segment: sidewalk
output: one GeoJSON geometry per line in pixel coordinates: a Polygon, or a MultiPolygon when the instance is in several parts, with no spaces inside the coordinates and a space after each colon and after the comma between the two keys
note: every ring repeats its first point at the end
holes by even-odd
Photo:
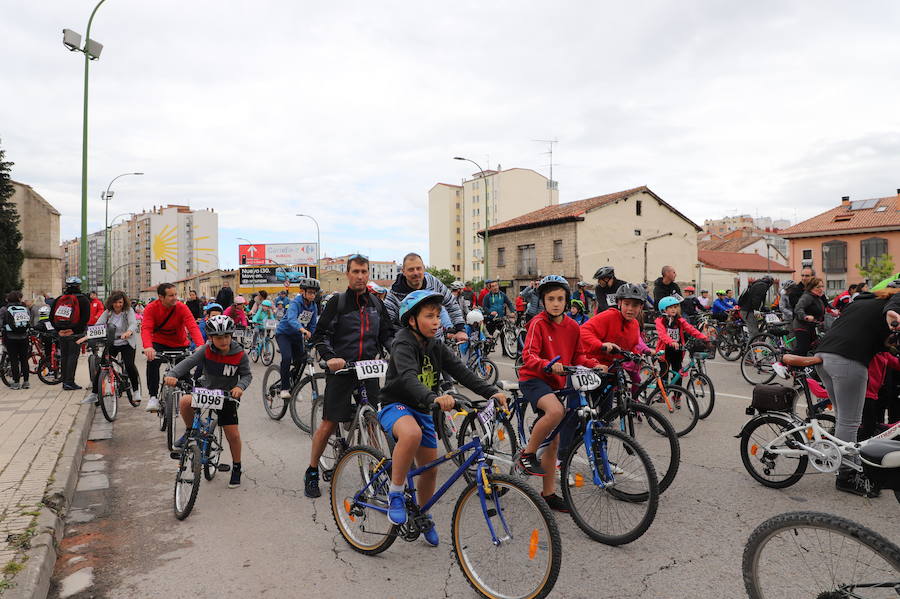
{"type": "MultiPolygon", "coordinates": [[[[56,544],[62,531],[62,521],[73,492],[94,406],[79,404],[88,391],[63,391],[61,385],[50,386],[42,383],[35,375],[30,375],[31,389],[14,391],[0,384],[0,569],[0,592],[4,597],[45,597],[56,556],[56,544]]],[[[81,386],[87,386],[87,360],[80,359],[76,379],[81,386]]]]}

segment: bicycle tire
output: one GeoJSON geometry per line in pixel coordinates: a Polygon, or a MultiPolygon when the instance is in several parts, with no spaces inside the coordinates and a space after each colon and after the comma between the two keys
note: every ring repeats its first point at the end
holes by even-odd
{"type": "Polygon", "coordinates": [[[389,437],[383,430],[378,421],[376,411],[370,406],[365,406],[358,411],[357,418],[357,425],[354,438],[350,443],[355,446],[362,446],[371,447],[377,450],[384,455],[392,455],[393,446],[389,442],[389,437]]]}
{"type": "MultiPolygon", "coordinates": [[[[774,597],[801,596],[812,597],[857,597],[853,583],[890,583],[893,588],[900,588],[900,548],[881,535],[853,521],[832,514],[803,511],[779,514],[763,522],[751,533],[744,550],[742,560],[742,576],[749,599],[770,599],[774,597]],[[784,574],[773,584],[768,584],[777,573],[770,574],[760,571],[771,566],[784,574]],[[841,574],[845,572],[852,580],[845,580],[841,574]],[[770,593],[765,590],[773,587],[778,593],[770,593]],[[782,541],[780,533],[784,533],[789,537],[782,541]],[[864,580],[853,580],[857,576],[865,576],[864,580]],[[827,544],[827,550],[816,551],[816,546],[823,549],[827,544]],[[864,554],[872,558],[862,560],[864,554]]],[[[893,593],[889,588],[885,588],[885,593],[893,593]]]]}
{"type": "Polygon", "coordinates": [[[495,362],[488,358],[482,358],[480,361],[480,365],[475,365],[474,371],[476,375],[488,384],[493,385],[497,382],[499,375],[499,371],[495,362]]]}
{"type": "Polygon", "coordinates": [[[697,402],[699,413],[698,417],[702,420],[708,417],[713,411],[715,404],[715,388],[713,382],[709,376],[704,373],[693,373],[688,381],[688,387],[697,402]]]}
{"type": "Polygon", "coordinates": [[[212,440],[210,443],[205,462],[203,465],[203,472],[204,476],[207,481],[212,481],[218,471],[218,466],[221,459],[221,455],[224,450],[223,443],[223,428],[216,423],[216,427],[212,434],[217,444],[217,449],[212,449],[212,440]]]}
{"type": "MultiPolygon", "coordinates": [[[[578,450],[584,446],[584,437],[580,435],[570,448],[563,462],[560,479],[563,495],[570,508],[570,514],[578,527],[593,540],[609,545],[616,546],[632,542],[644,534],[653,523],[658,506],[659,496],[658,481],[652,461],[637,441],[620,431],[606,427],[595,427],[592,443],[607,442],[607,461],[620,472],[614,472],[615,484],[602,488],[593,483],[590,465],[578,450]],[[589,497],[601,502],[605,496],[615,503],[614,515],[619,516],[629,509],[636,512],[639,506],[643,506],[643,515],[628,520],[637,522],[628,529],[614,533],[599,529],[587,519],[597,510],[581,508],[581,496],[588,497],[587,492],[573,494],[573,489],[585,488],[595,491],[589,497]],[[610,451],[608,438],[618,439],[623,449],[610,451]],[[641,470],[646,481],[640,480],[641,470]],[[584,470],[573,474],[573,469],[584,470]]],[[[601,453],[595,448],[591,453],[597,460],[601,453]]],[[[600,520],[610,525],[612,520],[610,516],[600,520]]]]}
{"type": "Polygon", "coordinates": [[[471,482],[460,495],[454,507],[451,524],[452,545],[457,564],[471,587],[483,598],[508,597],[538,599],[545,597],[552,591],[558,577],[561,563],[561,540],[557,523],[545,501],[527,484],[511,476],[489,473],[487,479],[490,486],[490,494],[485,489],[486,512],[482,509],[480,493],[476,484],[471,482]],[[495,545],[492,541],[485,522],[486,516],[491,518],[498,536],[502,541],[495,545]],[[503,590],[492,588],[501,584],[515,585],[515,589],[503,590]],[[475,552],[481,552],[483,557],[475,559],[475,552]],[[527,579],[534,575],[534,583],[527,579]],[[484,568],[479,567],[477,563],[484,563],[484,568]],[[514,545],[519,540],[523,546],[514,545]],[[499,578],[496,582],[488,577],[499,578]]]}
{"type": "Polygon", "coordinates": [[[745,381],[752,385],[763,384],[769,383],[775,378],[776,374],[772,366],[778,359],[778,352],[775,347],[766,343],[760,343],[756,342],[749,345],[742,353],[740,361],[740,368],[741,374],[745,381]]]}
{"type": "MultiPolygon", "coordinates": [[[[173,445],[177,439],[177,423],[179,420],[179,411],[180,395],[176,392],[174,388],[167,387],[165,406],[167,447],[171,452],[178,449],[173,445]]],[[[160,403],[162,408],[163,403],[162,400],[160,403]]]]}
{"type": "MultiPolygon", "coordinates": [[[[327,440],[323,451],[319,459],[319,467],[321,471],[332,472],[337,463],[345,452],[347,445],[347,440],[343,437],[338,437],[337,434],[333,434],[327,440]]],[[[310,412],[310,423],[314,432],[321,423],[324,405],[324,396],[319,396],[313,403],[310,412]]],[[[337,423],[338,428],[344,426],[344,423],[337,423]]],[[[339,431],[336,429],[335,433],[339,431]]]]}
{"type": "MultiPolygon", "coordinates": [[[[741,433],[740,444],[741,459],[745,468],[754,480],[769,488],[787,488],[800,480],[805,472],[808,464],[808,456],[804,454],[797,458],[793,458],[786,456],[778,456],[777,460],[788,464],[784,480],[772,480],[764,476],[773,476],[763,468],[763,475],[757,470],[754,460],[761,461],[765,455],[757,459],[756,455],[759,451],[762,439],[753,437],[753,433],[765,425],[773,425],[769,428],[777,427],[777,434],[773,435],[770,440],[778,437],[785,431],[795,428],[794,424],[782,416],[774,414],[764,414],[755,418],[755,422],[751,425],[745,426],[741,433]],[[791,460],[796,459],[796,464],[791,473],[791,460]]],[[[794,433],[795,441],[803,442],[803,437],[798,433],[794,433]]]]}
{"type": "Polygon", "coordinates": [[[260,357],[263,365],[267,366],[271,365],[274,359],[275,352],[274,345],[270,337],[266,337],[262,344],[262,349],[260,357]]]}
{"type": "MultiPolygon", "coordinates": [[[[503,418],[496,422],[492,437],[486,445],[482,440],[487,465],[495,472],[506,470],[508,474],[513,474],[515,470],[515,464],[519,449],[516,435],[513,427],[508,419],[503,418]],[[497,456],[501,459],[496,462],[490,456],[497,456]]],[[[457,447],[461,447],[472,440],[479,432],[475,422],[477,412],[470,412],[464,418],[457,435],[457,447]]],[[[464,471],[464,476],[467,482],[473,482],[477,471],[477,463],[464,471]]],[[[459,454],[458,464],[464,463],[468,456],[464,452],[459,454]]]]}
{"type": "Polygon", "coordinates": [[[661,391],[657,386],[647,397],[647,403],[652,407],[658,407],[658,412],[669,419],[679,437],[686,435],[691,432],[699,421],[699,408],[696,400],[688,390],[678,385],[666,384],[665,388],[666,394],[669,399],[669,404],[662,398],[661,391]],[[672,410],[668,405],[672,403],[672,410]],[[685,404],[679,407],[681,403],[685,404]]]}
{"type": "Polygon", "coordinates": [[[283,418],[288,409],[289,400],[282,399],[280,396],[280,369],[274,365],[268,367],[264,374],[262,382],[262,387],[261,400],[268,417],[274,420],[279,420],[283,418]]]}
{"type": "Polygon", "coordinates": [[[12,378],[11,373],[11,368],[7,353],[5,351],[0,358],[0,381],[2,381],[5,386],[10,387],[12,378]]]}
{"type": "Polygon", "coordinates": [[[741,355],[741,350],[742,346],[739,339],[732,333],[726,332],[719,335],[716,342],[716,346],[719,353],[722,358],[728,361],[735,361],[739,359],[741,355]]]}
{"type": "Polygon", "coordinates": [[[258,363],[260,358],[260,353],[257,346],[255,346],[247,352],[249,357],[254,363],[258,363]]]}
{"type": "Polygon", "coordinates": [[[518,344],[515,330],[509,326],[505,326],[501,338],[501,343],[503,354],[510,359],[515,359],[517,356],[518,344]]]}
{"type": "Polygon", "coordinates": [[[368,486],[369,491],[361,497],[364,503],[381,504],[387,509],[387,495],[390,483],[390,466],[380,473],[375,467],[386,459],[384,455],[373,447],[355,446],[348,449],[334,467],[330,488],[330,499],[332,514],[338,531],[353,550],[366,555],[376,555],[388,549],[395,542],[397,527],[391,524],[383,513],[371,508],[366,508],[352,502],[357,493],[368,486]],[[383,527],[384,531],[375,532],[375,526],[383,527]],[[362,528],[363,523],[372,525],[371,529],[362,528]],[[367,485],[377,476],[371,486],[367,485]],[[356,522],[360,522],[358,532],[356,522]]]}
{"type": "Polygon", "coordinates": [[[670,421],[653,408],[636,402],[629,402],[626,410],[616,407],[610,410],[600,418],[611,428],[622,431],[638,441],[651,459],[657,474],[660,495],[667,490],[674,480],[680,466],[680,442],[676,432],[670,421]],[[651,438],[645,433],[638,435],[638,430],[644,423],[659,439],[651,438]],[[622,419],[625,410],[632,417],[622,419]],[[615,419],[619,419],[618,425],[615,419]]]}
{"type": "Polygon", "coordinates": [[[200,450],[192,440],[186,447],[182,449],[179,461],[179,469],[177,473],[173,498],[175,516],[179,520],[184,520],[189,516],[195,504],[199,489],[201,478],[200,450]],[[183,473],[190,469],[189,478],[184,478],[183,473]],[[182,485],[190,485],[189,492],[187,488],[182,489],[182,485]]]}
{"type": "Polygon", "coordinates": [[[116,419],[118,407],[118,396],[117,385],[113,384],[114,388],[109,390],[110,384],[108,380],[108,376],[115,377],[114,372],[107,376],[103,376],[113,367],[107,367],[101,369],[99,374],[100,378],[98,386],[98,390],[100,393],[99,402],[102,414],[107,421],[112,422],[116,419]]]}
{"type": "Polygon", "coordinates": [[[312,422],[312,407],[315,400],[324,397],[318,392],[319,384],[313,384],[313,380],[320,381],[325,381],[325,373],[321,372],[317,372],[312,375],[308,375],[302,378],[299,383],[295,384],[291,391],[291,397],[288,403],[291,417],[296,426],[301,430],[309,434],[314,434],[315,428],[312,422]]]}
{"type": "Polygon", "coordinates": [[[42,358],[42,352],[33,350],[32,351],[29,356],[28,362],[29,368],[29,374],[37,374],[42,358]]]}

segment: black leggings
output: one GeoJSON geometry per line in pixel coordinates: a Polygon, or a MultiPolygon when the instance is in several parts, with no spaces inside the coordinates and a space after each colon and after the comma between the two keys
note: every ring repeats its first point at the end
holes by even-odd
{"type": "Polygon", "coordinates": [[[804,328],[798,328],[793,331],[795,338],[795,344],[792,353],[801,356],[806,356],[809,351],[812,344],[815,339],[815,331],[804,328]]]}
{"type": "Polygon", "coordinates": [[[29,339],[4,339],[3,343],[9,355],[12,379],[14,382],[18,383],[21,376],[23,382],[27,382],[29,378],[29,367],[28,363],[30,344],[29,339]]]}
{"type": "MultiPolygon", "coordinates": [[[[157,396],[160,389],[160,366],[163,361],[158,358],[147,362],[146,369],[146,375],[149,395],[155,397],[157,396]]],[[[164,351],[175,351],[187,349],[187,346],[181,347],[172,347],[153,342],[152,346],[157,352],[164,351]]]]}
{"type": "MultiPolygon", "coordinates": [[[[110,356],[115,358],[118,354],[122,356],[121,360],[123,364],[130,381],[132,390],[140,390],[140,380],[138,371],[135,365],[135,349],[129,344],[119,346],[113,346],[110,351],[110,356]]],[[[92,384],[92,390],[94,394],[98,393],[99,383],[99,371],[92,384]]]]}

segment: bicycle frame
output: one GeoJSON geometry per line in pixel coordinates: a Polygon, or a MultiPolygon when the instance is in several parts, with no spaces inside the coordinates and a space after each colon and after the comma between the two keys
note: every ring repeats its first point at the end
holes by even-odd
{"type": "MultiPolygon", "coordinates": [[[[210,459],[211,451],[222,451],[224,447],[215,447],[219,443],[213,435],[214,427],[214,417],[213,410],[206,410],[195,408],[195,412],[193,421],[185,447],[188,447],[190,441],[196,442],[200,448],[201,458],[201,464],[206,465],[210,459]],[[204,419],[203,412],[208,412],[204,419]]],[[[225,401],[234,401],[230,398],[225,401]]],[[[217,424],[217,418],[215,418],[215,424],[217,424]]]]}

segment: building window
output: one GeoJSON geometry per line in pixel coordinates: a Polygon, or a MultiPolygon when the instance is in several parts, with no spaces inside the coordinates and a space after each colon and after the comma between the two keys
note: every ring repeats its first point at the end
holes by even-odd
{"type": "Polygon", "coordinates": [[[553,240],[553,261],[563,261],[563,240],[553,240]]]}
{"type": "Polygon", "coordinates": [[[845,279],[841,279],[837,280],[827,280],[826,291],[830,296],[832,292],[837,292],[845,290],[845,279]]]}
{"type": "Polygon", "coordinates": [[[805,260],[812,260],[812,250],[810,249],[805,249],[803,250],[802,251],[802,259],[805,260]]]}
{"type": "Polygon", "coordinates": [[[497,251],[497,267],[501,267],[505,266],[505,247],[500,247],[497,251]]]}
{"type": "Polygon", "coordinates": [[[642,204],[642,200],[636,200],[636,205],[635,203],[636,209],[636,216],[641,216],[642,204]]]}
{"type": "Polygon", "coordinates": [[[862,240],[860,244],[860,251],[861,259],[860,266],[865,267],[872,259],[877,258],[887,253],[887,240],[884,238],[873,237],[868,239],[862,240]]]}
{"type": "Polygon", "coordinates": [[[847,271],[847,243],[842,241],[830,241],[822,244],[823,264],[823,272],[828,273],[843,273],[847,271]]]}
{"type": "Polygon", "coordinates": [[[537,265],[535,247],[534,243],[518,246],[517,269],[517,275],[524,276],[535,277],[537,274],[537,265]]]}

